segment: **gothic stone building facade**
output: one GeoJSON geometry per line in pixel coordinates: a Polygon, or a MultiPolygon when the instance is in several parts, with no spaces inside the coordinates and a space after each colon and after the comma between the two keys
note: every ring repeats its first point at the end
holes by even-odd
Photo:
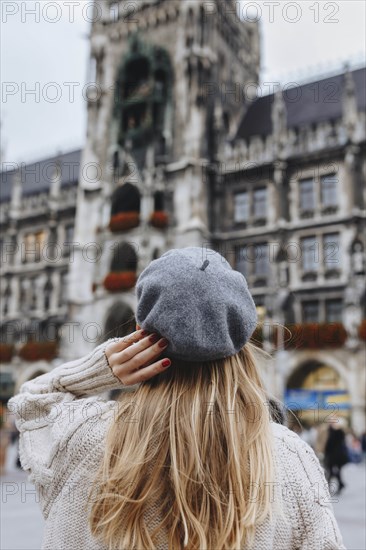
{"type": "Polygon", "coordinates": [[[172,247],[197,246],[215,248],[236,268],[244,273],[255,298],[261,323],[253,338],[273,354],[273,360],[262,366],[268,389],[283,400],[312,398],[317,410],[302,402],[303,421],[313,423],[318,415],[330,416],[333,402],[358,432],[365,429],[364,255],[365,189],[365,70],[346,70],[343,74],[266,95],[249,93],[259,89],[260,42],[258,24],[240,20],[235,11],[235,2],[140,0],[128,14],[128,2],[96,2],[96,18],[91,30],[90,81],[96,83],[88,91],[88,120],[86,144],[79,158],[78,182],[66,174],[68,158],[59,157],[53,177],[34,178],[30,172],[22,179],[22,169],[4,172],[5,190],[2,200],[2,238],[7,256],[3,266],[2,301],[2,371],[20,382],[59,362],[81,356],[110,335],[123,335],[134,329],[135,279],[150,261],[172,247]],[[46,258],[37,256],[30,264],[18,250],[31,250],[39,240],[54,247],[46,258]],[[59,344],[55,353],[44,340],[44,327],[54,329],[59,344]],[[36,325],[36,341],[20,342],[36,325]],[[60,248],[66,254],[52,263],[60,248]],[[72,237],[72,252],[66,244],[72,237]]]}

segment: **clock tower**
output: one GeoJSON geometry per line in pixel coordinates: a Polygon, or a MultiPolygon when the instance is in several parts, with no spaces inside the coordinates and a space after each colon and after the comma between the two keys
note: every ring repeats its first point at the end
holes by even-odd
{"type": "Polygon", "coordinates": [[[215,161],[219,150],[236,127],[244,106],[244,89],[250,83],[258,84],[259,64],[259,31],[257,23],[240,21],[234,1],[167,0],[95,1],[90,40],[89,78],[87,98],[88,119],[86,141],[81,160],[73,254],[69,277],[69,300],[72,331],[68,331],[63,340],[63,355],[69,359],[83,355],[109,336],[122,336],[134,329],[133,313],[135,308],[134,286],[137,276],[150,262],[172,247],[210,246],[210,191],[205,168],[215,161]]]}

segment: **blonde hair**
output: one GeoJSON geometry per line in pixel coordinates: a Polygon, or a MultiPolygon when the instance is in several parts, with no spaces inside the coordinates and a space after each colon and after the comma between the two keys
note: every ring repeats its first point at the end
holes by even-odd
{"type": "Polygon", "coordinates": [[[126,393],[121,395],[117,414],[107,433],[105,453],[92,487],[93,498],[89,521],[92,533],[111,549],[123,548],[152,550],[156,548],[155,537],[165,528],[171,549],[189,548],[189,550],[208,548],[237,549],[253,541],[256,526],[273,515],[271,489],[274,478],[270,418],[264,389],[257,369],[253,345],[248,343],[236,355],[220,360],[198,363],[173,360],[171,367],[166,371],[139,385],[128,402],[126,393]],[[158,528],[150,532],[142,519],[144,511],[153,505],[157,506],[162,519],[158,528]],[[137,415],[138,422],[125,421],[131,406],[137,415]]]}

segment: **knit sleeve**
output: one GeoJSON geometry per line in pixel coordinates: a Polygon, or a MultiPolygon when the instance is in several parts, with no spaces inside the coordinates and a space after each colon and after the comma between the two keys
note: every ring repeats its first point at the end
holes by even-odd
{"type": "Polygon", "coordinates": [[[299,549],[304,550],[346,550],[333,510],[332,504],[333,500],[330,494],[324,471],[313,449],[296,434],[288,430],[287,442],[292,455],[292,463],[290,476],[293,493],[297,502],[297,509],[301,517],[299,518],[302,528],[299,533],[299,549]]]}
{"type": "MultiPolygon", "coordinates": [[[[94,417],[102,418],[104,414],[111,410],[115,402],[106,400],[99,394],[114,389],[119,389],[123,386],[110,367],[105,352],[106,345],[113,339],[109,339],[81,358],[67,362],[42,375],[24,383],[17,394],[8,401],[8,409],[15,414],[16,424],[20,433],[19,452],[22,467],[30,473],[29,481],[45,486],[55,480],[56,474],[54,465],[55,459],[66,446],[72,436],[78,428],[89,429],[94,417]]],[[[101,430],[101,423],[95,423],[96,429],[101,430]]]]}

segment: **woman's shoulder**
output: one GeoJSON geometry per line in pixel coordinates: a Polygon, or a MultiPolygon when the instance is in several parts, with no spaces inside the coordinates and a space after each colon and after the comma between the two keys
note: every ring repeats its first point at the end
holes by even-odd
{"type": "Polygon", "coordinates": [[[301,486],[303,483],[302,489],[307,485],[312,486],[315,484],[321,488],[320,492],[325,500],[329,499],[328,488],[322,467],[317,456],[311,446],[297,434],[285,426],[273,423],[272,428],[275,444],[275,458],[280,470],[280,476],[288,480],[297,479],[301,486]]]}
{"type": "Polygon", "coordinates": [[[287,427],[281,424],[275,422],[271,422],[272,433],[277,444],[287,446],[290,450],[294,450],[298,449],[298,446],[305,442],[300,438],[298,434],[291,430],[287,427]]]}
{"type": "Polygon", "coordinates": [[[312,465],[318,467],[318,460],[312,447],[296,433],[283,425],[274,422],[271,423],[272,431],[274,437],[275,445],[278,455],[283,458],[286,456],[292,458],[296,461],[300,458],[300,462],[304,465],[304,461],[306,461],[308,465],[312,465]]]}

